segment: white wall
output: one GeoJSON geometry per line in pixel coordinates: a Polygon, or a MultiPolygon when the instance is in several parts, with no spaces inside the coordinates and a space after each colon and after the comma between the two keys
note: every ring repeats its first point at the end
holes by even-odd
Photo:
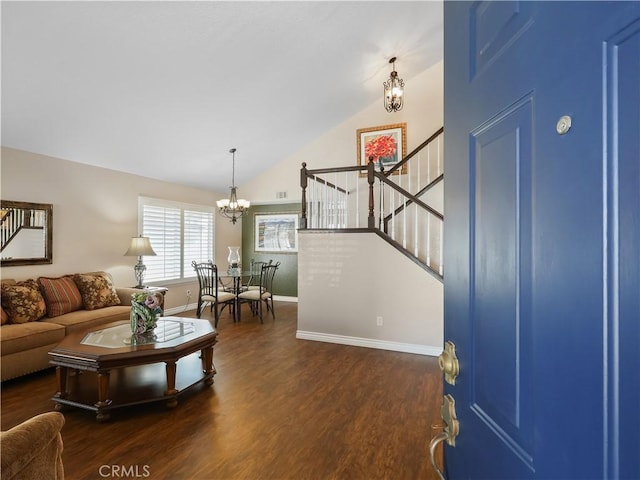
{"type": "MultiPolygon", "coordinates": [[[[241,186],[240,190],[255,203],[278,203],[276,192],[286,191],[288,198],[279,201],[285,203],[301,199],[300,174],[301,162],[306,162],[309,169],[351,165],[357,165],[357,148],[356,129],[390,124],[407,123],[407,147],[410,152],[443,125],[443,63],[440,62],[415,77],[405,80],[406,85],[405,89],[406,95],[404,107],[400,112],[388,113],[384,110],[382,102],[382,84],[380,88],[380,100],[376,102],[288,157],[259,177],[241,186]]],[[[289,121],[304,121],[298,118],[289,121]]]]}
{"type": "MultiPolygon", "coordinates": [[[[22,279],[100,270],[106,270],[112,274],[117,285],[136,285],[132,269],[137,257],[124,257],[132,236],[138,235],[137,219],[138,195],[198,204],[215,204],[215,200],[227,194],[201,190],[65,160],[3,147],[1,161],[1,197],[6,200],[53,204],[53,263],[49,265],[2,267],[1,277],[22,279]]],[[[234,224],[216,215],[215,261],[226,265],[227,245],[241,244],[241,223],[234,224]]],[[[171,285],[166,298],[166,307],[171,308],[186,304],[186,289],[194,290],[196,283],[171,285]]]]}
{"type": "Polygon", "coordinates": [[[431,355],[439,355],[443,341],[443,284],[374,233],[360,233],[356,234],[301,232],[299,236],[300,251],[298,259],[298,338],[348,344],[431,355]],[[377,326],[377,316],[382,317],[383,326],[377,326]]]}

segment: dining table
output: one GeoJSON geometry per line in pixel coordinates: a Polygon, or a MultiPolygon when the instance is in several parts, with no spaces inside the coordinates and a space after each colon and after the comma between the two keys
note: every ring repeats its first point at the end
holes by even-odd
{"type": "Polygon", "coordinates": [[[256,269],[252,269],[244,270],[240,268],[231,267],[226,270],[222,270],[218,272],[218,278],[223,289],[228,292],[234,293],[236,297],[234,313],[234,322],[238,321],[239,315],[239,308],[238,295],[247,289],[246,284],[255,283],[251,281],[255,279],[259,280],[261,272],[256,269]],[[242,281],[244,279],[248,279],[246,283],[245,285],[242,281]]]}

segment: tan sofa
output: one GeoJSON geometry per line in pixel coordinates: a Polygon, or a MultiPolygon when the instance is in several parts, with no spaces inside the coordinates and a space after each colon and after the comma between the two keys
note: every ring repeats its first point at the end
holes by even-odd
{"type": "Polygon", "coordinates": [[[115,321],[129,319],[130,313],[131,294],[137,291],[132,288],[115,288],[109,274],[104,272],[83,273],[54,278],[44,277],[22,281],[3,279],[1,284],[3,321],[0,330],[0,359],[1,381],[49,368],[48,352],[62,340],[66,334],[115,321]]]}
{"type": "Polygon", "coordinates": [[[0,439],[1,461],[1,480],[64,480],[64,471],[62,459],[63,443],[60,431],[65,422],[64,416],[57,412],[48,412],[31,418],[7,431],[1,433],[0,439]]]}

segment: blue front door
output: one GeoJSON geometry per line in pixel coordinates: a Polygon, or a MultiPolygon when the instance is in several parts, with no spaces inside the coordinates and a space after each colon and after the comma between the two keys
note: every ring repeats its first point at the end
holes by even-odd
{"type": "Polygon", "coordinates": [[[461,367],[454,386],[445,382],[444,393],[454,397],[460,428],[455,447],[445,445],[445,474],[449,479],[476,478],[544,479],[640,478],[640,131],[640,2],[445,2],[445,150],[447,170],[445,192],[445,339],[454,342],[461,367]]]}

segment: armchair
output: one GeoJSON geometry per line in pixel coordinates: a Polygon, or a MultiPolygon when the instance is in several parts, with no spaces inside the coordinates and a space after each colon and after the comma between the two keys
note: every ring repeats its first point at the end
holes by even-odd
{"type": "Polygon", "coordinates": [[[64,473],[62,459],[63,443],[60,431],[64,423],[64,416],[58,412],[48,412],[31,418],[20,424],[0,434],[1,480],[64,480],[64,473]]]}

